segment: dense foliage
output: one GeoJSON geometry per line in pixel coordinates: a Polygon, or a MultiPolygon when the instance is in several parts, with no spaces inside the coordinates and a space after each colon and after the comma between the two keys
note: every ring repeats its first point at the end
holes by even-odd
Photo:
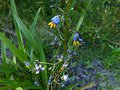
{"type": "Polygon", "coordinates": [[[119,89],[120,77],[119,78],[120,50],[120,0],[0,0],[0,36],[1,44],[0,67],[0,89],[3,90],[11,89],[22,90],[26,90],[30,89],[35,90],[35,89],[42,90],[86,90],[84,89],[93,90],[108,90],[119,89]]]}

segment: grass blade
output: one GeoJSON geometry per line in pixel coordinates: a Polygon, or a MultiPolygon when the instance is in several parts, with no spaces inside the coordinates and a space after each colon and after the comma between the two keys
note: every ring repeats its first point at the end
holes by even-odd
{"type": "MultiPolygon", "coordinates": [[[[91,2],[91,0],[89,0],[86,10],[83,11],[82,15],[79,20],[77,26],[76,24],[75,32],[78,32],[81,26],[86,14],[91,2]]],[[[74,36],[74,32],[69,40],[68,45],[69,43],[69,47],[71,43],[74,36]]]]}
{"type": "MultiPolygon", "coordinates": [[[[39,50],[36,42],[35,43],[35,39],[31,36],[33,35],[29,33],[31,32],[28,31],[28,28],[27,28],[19,17],[17,13],[14,0],[11,0],[11,5],[13,16],[15,20],[18,25],[18,26],[24,35],[26,39],[27,39],[34,49],[36,51],[38,51],[39,50]]],[[[40,52],[35,52],[38,53],[40,52]]]]}
{"type": "MultiPolygon", "coordinates": [[[[45,57],[43,49],[41,44],[39,40],[39,42],[36,42],[32,35],[28,30],[27,28],[19,17],[17,13],[15,4],[14,0],[11,0],[11,7],[13,15],[14,18],[18,25],[18,26],[24,35],[25,37],[29,42],[32,47],[36,53],[40,60],[40,61],[45,62],[45,57]]],[[[42,73],[42,78],[45,83],[47,83],[47,72],[45,69],[42,73]]],[[[43,66],[46,67],[46,65],[43,66]]]]}
{"type": "Polygon", "coordinates": [[[7,46],[5,47],[9,48],[14,55],[23,62],[25,60],[27,60],[27,58],[24,54],[23,52],[16,48],[14,44],[11,43],[9,39],[7,39],[0,31],[0,40],[2,40],[2,42],[7,46]]]}
{"type": "Polygon", "coordinates": [[[41,9],[42,8],[39,8],[34,18],[34,20],[30,29],[30,30],[33,35],[36,30],[37,23],[41,9]]]}

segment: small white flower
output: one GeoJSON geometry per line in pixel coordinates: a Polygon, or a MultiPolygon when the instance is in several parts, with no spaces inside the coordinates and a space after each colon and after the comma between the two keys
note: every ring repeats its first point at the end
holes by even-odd
{"type": "Polygon", "coordinates": [[[60,58],[63,59],[63,55],[60,55],[60,58]]]}
{"type": "Polygon", "coordinates": [[[39,68],[39,66],[35,67],[36,70],[40,69],[39,68]]]}
{"type": "Polygon", "coordinates": [[[68,63],[66,61],[63,65],[63,67],[67,67],[68,65],[68,63]]]}
{"type": "Polygon", "coordinates": [[[36,74],[39,74],[39,70],[36,70],[36,74]]]}
{"type": "Polygon", "coordinates": [[[35,64],[35,69],[38,70],[41,66],[42,65],[35,64]]]}
{"type": "Polygon", "coordinates": [[[36,74],[39,74],[39,72],[44,70],[45,68],[40,65],[36,64],[35,63],[35,68],[36,74]]]}
{"type": "Polygon", "coordinates": [[[61,80],[67,81],[68,79],[68,75],[65,75],[61,77],[61,80]]]}
{"type": "Polygon", "coordinates": [[[35,64],[35,67],[38,67],[38,64],[35,64]]]}

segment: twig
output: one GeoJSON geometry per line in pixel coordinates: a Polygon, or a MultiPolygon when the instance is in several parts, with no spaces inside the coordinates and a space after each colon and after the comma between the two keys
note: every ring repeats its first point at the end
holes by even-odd
{"type": "Polygon", "coordinates": [[[109,40],[106,40],[109,42],[116,45],[120,45],[120,44],[109,40]]]}

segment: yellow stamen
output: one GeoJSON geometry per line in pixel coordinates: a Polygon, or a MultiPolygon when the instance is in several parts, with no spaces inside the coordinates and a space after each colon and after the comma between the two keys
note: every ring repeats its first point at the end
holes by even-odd
{"type": "Polygon", "coordinates": [[[52,23],[53,22],[49,22],[48,25],[50,26],[52,23]]]}
{"type": "Polygon", "coordinates": [[[77,46],[81,45],[79,41],[73,41],[73,45],[76,46],[77,46]]]}
{"type": "Polygon", "coordinates": [[[51,28],[55,25],[52,23],[50,27],[51,28]]]}
{"type": "Polygon", "coordinates": [[[55,24],[52,22],[51,22],[47,24],[51,27],[49,28],[56,28],[56,24],[55,24]]]}
{"type": "Polygon", "coordinates": [[[56,24],[54,24],[53,28],[56,28],[56,24]]]}
{"type": "Polygon", "coordinates": [[[76,45],[76,41],[73,41],[73,45],[76,45]]]}
{"type": "Polygon", "coordinates": [[[80,45],[80,42],[76,41],[76,45],[80,45]]]}

